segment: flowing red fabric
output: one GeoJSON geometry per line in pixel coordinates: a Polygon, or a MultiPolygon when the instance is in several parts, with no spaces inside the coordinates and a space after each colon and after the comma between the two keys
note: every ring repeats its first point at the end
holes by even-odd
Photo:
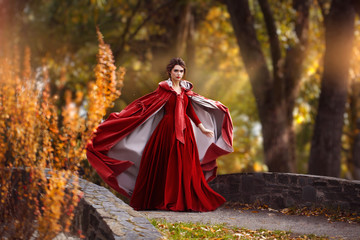
{"type": "Polygon", "coordinates": [[[227,108],[220,103],[202,97],[191,91],[192,85],[178,94],[169,86],[168,82],[162,81],[157,90],[135,101],[119,113],[113,113],[107,120],[100,124],[93,138],[87,146],[87,154],[88,160],[105,182],[120,193],[130,198],[130,205],[136,210],[155,209],[178,211],[210,211],[215,209],[225,202],[224,198],[215,192],[208,186],[207,182],[216,176],[216,157],[228,153],[229,149],[225,150],[215,144],[209,146],[200,164],[198,148],[190,118],[197,126],[200,122],[191,104],[192,98],[196,98],[200,105],[202,101],[212,104],[225,114],[222,120],[221,136],[225,145],[232,146],[232,122],[227,108]],[[125,172],[134,164],[131,159],[125,160],[114,159],[107,155],[110,149],[156,113],[160,109],[164,109],[164,114],[149,138],[142,152],[140,166],[137,173],[135,187],[129,192],[119,186],[117,176],[125,172]],[[211,176],[205,179],[203,171],[211,172],[211,176]]]}

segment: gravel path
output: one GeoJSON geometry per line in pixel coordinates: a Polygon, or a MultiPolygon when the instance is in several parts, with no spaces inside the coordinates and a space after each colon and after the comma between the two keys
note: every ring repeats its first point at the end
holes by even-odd
{"type": "Polygon", "coordinates": [[[267,210],[237,210],[225,208],[222,207],[212,212],[180,212],[158,211],[141,211],[147,218],[164,219],[169,222],[198,222],[206,224],[219,224],[224,223],[231,226],[243,227],[253,230],[261,229],[274,230],[280,230],[289,231],[297,235],[308,234],[314,234],[318,236],[326,236],[332,239],[349,239],[360,240],[360,224],[355,223],[333,222],[329,222],[325,217],[319,216],[310,216],[312,217],[303,216],[287,215],[267,210]]]}

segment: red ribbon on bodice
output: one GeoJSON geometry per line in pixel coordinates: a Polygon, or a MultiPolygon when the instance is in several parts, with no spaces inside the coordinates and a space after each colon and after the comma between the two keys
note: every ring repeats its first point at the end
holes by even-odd
{"type": "Polygon", "coordinates": [[[186,127],[185,121],[184,102],[184,94],[183,92],[180,94],[176,94],[176,98],[175,115],[175,131],[176,137],[178,140],[184,144],[184,130],[186,127]]]}

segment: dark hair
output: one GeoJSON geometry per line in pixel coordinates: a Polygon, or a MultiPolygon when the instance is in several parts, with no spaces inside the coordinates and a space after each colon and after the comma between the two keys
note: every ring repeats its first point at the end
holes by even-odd
{"type": "Polygon", "coordinates": [[[168,75],[170,78],[170,73],[172,69],[173,69],[175,65],[179,65],[184,68],[184,76],[186,73],[186,65],[183,59],[179,58],[173,58],[173,60],[172,58],[166,68],[168,75]]]}

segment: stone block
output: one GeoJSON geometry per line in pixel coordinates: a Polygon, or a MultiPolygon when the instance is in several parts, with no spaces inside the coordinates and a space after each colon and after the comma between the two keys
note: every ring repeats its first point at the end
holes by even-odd
{"type": "Polygon", "coordinates": [[[289,178],[288,175],[281,175],[283,174],[279,175],[278,176],[277,180],[278,178],[278,183],[283,184],[287,184],[285,185],[289,184],[290,180],[289,182],[289,178]]]}
{"type": "Polygon", "coordinates": [[[253,191],[253,186],[254,180],[253,182],[253,177],[246,177],[248,178],[243,178],[242,182],[241,183],[241,191],[250,193],[251,192],[253,191]]]}
{"type": "Polygon", "coordinates": [[[120,224],[126,229],[128,230],[126,231],[133,230],[135,226],[134,225],[131,221],[127,220],[122,220],[120,224]]]}
{"type": "Polygon", "coordinates": [[[285,208],[285,203],[284,199],[282,195],[275,195],[271,197],[269,205],[273,208],[278,209],[285,208]]]}
{"type": "Polygon", "coordinates": [[[89,221],[90,211],[93,209],[86,203],[83,204],[83,209],[82,214],[83,214],[81,218],[81,227],[83,232],[87,232],[89,227],[89,221]]]}
{"type": "Polygon", "coordinates": [[[96,217],[97,214],[96,213],[92,213],[91,215],[90,213],[90,221],[89,221],[91,226],[94,227],[95,230],[97,230],[99,224],[99,220],[97,215],[96,217]]]}
{"type": "Polygon", "coordinates": [[[236,202],[238,201],[242,201],[245,194],[243,193],[244,194],[234,193],[231,193],[227,194],[221,194],[226,200],[227,201],[232,201],[236,202]]]}
{"type": "Polygon", "coordinates": [[[267,182],[272,182],[270,183],[275,182],[274,180],[275,176],[271,173],[272,174],[264,173],[264,177],[263,177],[266,183],[267,182]]]}
{"type": "Polygon", "coordinates": [[[253,184],[257,186],[265,186],[266,183],[264,179],[259,177],[254,176],[253,179],[253,184]]]}
{"type": "Polygon", "coordinates": [[[339,201],[340,202],[336,202],[337,207],[341,208],[339,209],[347,210],[351,209],[351,206],[349,202],[339,201]]]}
{"type": "Polygon", "coordinates": [[[328,181],[329,185],[333,186],[337,186],[341,185],[340,181],[334,180],[329,179],[328,181]]]}
{"type": "Polygon", "coordinates": [[[99,203],[99,204],[92,204],[92,207],[98,209],[104,208],[103,207],[101,204],[100,206],[100,202],[96,202],[99,203]]]}
{"type": "Polygon", "coordinates": [[[354,185],[350,184],[344,184],[343,187],[343,192],[349,194],[356,193],[356,189],[354,185]]]}
{"type": "Polygon", "coordinates": [[[300,206],[304,207],[308,207],[309,208],[315,205],[315,203],[313,202],[303,202],[303,204],[302,202],[300,206]]]}
{"type": "Polygon", "coordinates": [[[223,189],[227,191],[226,192],[230,193],[235,192],[239,192],[240,184],[236,183],[230,183],[226,186],[223,186],[223,189]]]}
{"type": "Polygon", "coordinates": [[[352,211],[359,212],[360,212],[360,202],[353,202],[350,204],[350,208],[352,211]]]}
{"type": "MultiPolygon", "coordinates": [[[[111,231],[108,227],[104,228],[99,228],[97,232],[96,233],[96,239],[103,239],[105,240],[110,239],[114,239],[113,233],[111,231]]],[[[121,231],[120,229],[118,232],[121,231]]]]}
{"type": "Polygon", "coordinates": [[[338,192],[330,191],[332,192],[325,192],[326,199],[333,202],[333,201],[337,201],[341,198],[341,194],[338,192]]]}
{"type": "Polygon", "coordinates": [[[284,203],[286,208],[287,207],[292,207],[296,205],[296,200],[295,202],[294,198],[288,196],[287,198],[286,196],[284,203]]]}
{"type": "Polygon", "coordinates": [[[307,185],[307,180],[304,178],[300,177],[298,181],[301,186],[307,185]]]}
{"type": "Polygon", "coordinates": [[[119,221],[123,221],[121,220],[126,219],[128,218],[128,214],[125,212],[112,212],[113,217],[119,221]]]}
{"type": "Polygon", "coordinates": [[[259,198],[256,198],[260,200],[258,201],[260,201],[264,204],[268,205],[268,204],[270,200],[270,196],[271,195],[268,194],[264,195],[259,198]]]}
{"type": "Polygon", "coordinates": [[[335,186],[331,185],[333,186],[328,186],[325,190],[326,192],[330,192],[339,193],[343,192],[343,189],[341,185],[337,186],[335,186]]]}
{"type": "Polygon", "coordinates": [[[290,175],[289,177],[290,181],[290,184],[293,186],[297,186],[298,184],[298,176],[294,176],[290,175]]]}
{"type": "Polygon", "coordinates": [[[270,194],[281,194],[287,190],[280,186],[273,186],[271,190],[267,191],[269,195],[270,194]]]}
{"type": "Polygon", "coordinates": [[[253,192],[259,194],[263,193],[265,191],[265,187],[264,184],[256,184],[254,187],[253,192]]]}
{"type": "Polygon", "coordinates": [[[316,190],[313,186],[307,185],[302,188],[302,199],[307,202],[311,202],[315,203],[316,201],[316,190]]]}
{"type": "Polygon", "coordinates": [[[144,224],[150,224],[150,223],[146,218],[142,217],[135,217],[131,220],[137,224],[139,223],[144,224]]]}
{"type": "Polygon", "coordinates": [[[316,180],[315,182],[314,180],[313,186],[318,187],[327,187],[328,184],[327,181],[316,180]]]}
{"type": "Polygon", "coordinates": [[[263,181],[265,181],[264,178],[265,174],[260,172],[255,172],[254,174],[253,172],[254,179],[259,179],[263,181]]]}
{"type": "Polygon", "coordinates": [[[124,240],[125,239],[144,239],[146,236],[144,234],[140,234],[136,232],[132,231],[127,231],[129,232],[126,232],[124,240]]]}
{"type": "Polygon", "coordinates": [[[299,182],[300,186],[311,185],[313,184],[314,180],[313,178],[302,176],[299,177],[299,182]]]}
{"type": "Polygon", "coordinates": [[[96,233],[94,232],[90,232],[92,233],[87,234],[86,238],[90,240],[95,240],[96,238],[96,233]]]}
{"type": "Polygon", "coordinates": [[[229,174],[227,178],[223,179],[226,181],[222,182],[226,185],[231,184],[237,184],[241,182],[242,182],[242,176],[239,177],[235,175],[231,174],[229,174]]]}
{"type": "Polygon", "coordinates": [[[254,199],[255,195],[249,194],[244,194],[241,198],[242,201],[246,203],[254,203],[250,200],[254,199]]]}

